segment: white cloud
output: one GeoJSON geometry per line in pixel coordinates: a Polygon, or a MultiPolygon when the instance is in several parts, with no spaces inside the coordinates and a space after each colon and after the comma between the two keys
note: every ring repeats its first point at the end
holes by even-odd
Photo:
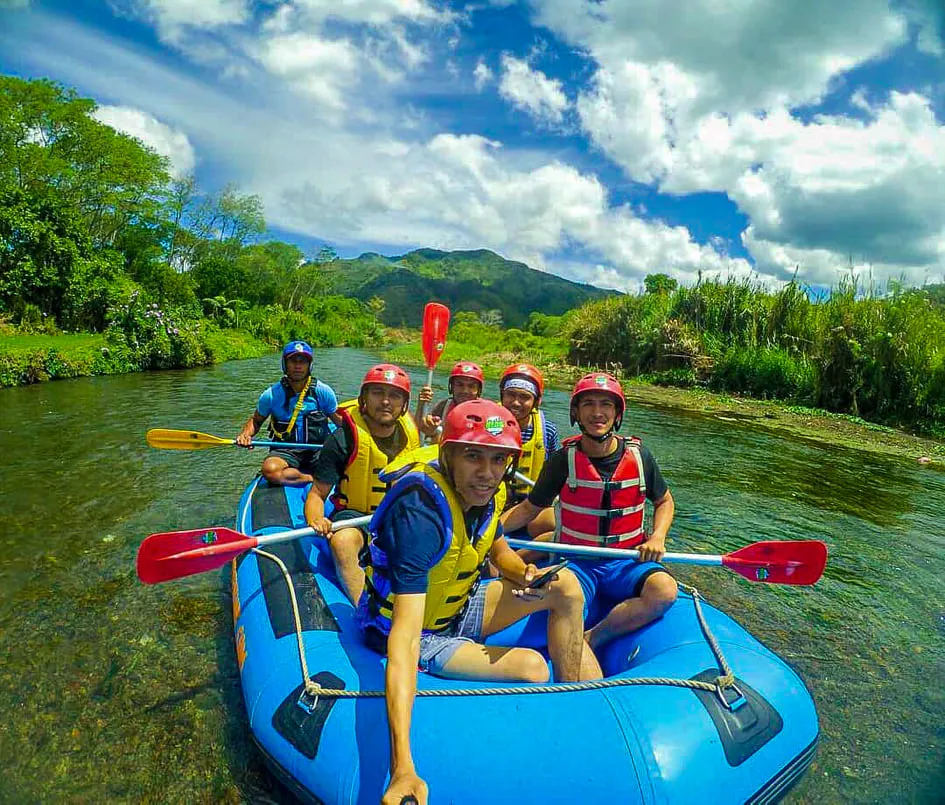
{"type": "Polygon", "coordinates": [[[821,96],[838,73],[853,65],[876,57],[905,42],[908,27],[902,14],[890,8],[888,0],[825,3],[820,0],[799,0],[789,3],[778,0],[743,0],[737,3],[685,0],[638,0],[634,3],[602,2],[595,0],[535,0],[538,20],[574,44],[586,49],[602,68],[617,72],[626,61],[652,67],[670,63],[698,88],[698,94],[689,101],[696,116],[715,111],[728,113],[812,102],[821,96]]]}
{"type": "Polygon", "coordinates": [[[168,41],[178,41],[185,29],[211,29],[231,25],[239,25],[249,20],[250,16],[248,0],[200,0],[196,3],[191,0],[119,0],[131,13],[149,20],[154,24],[163,38],[168,41]]]}
{"type": "Polygon", "coordinates": [[[503,54],[501,61],[502,73],[499,84],[499,94],[515,106],[528,112],[539,121],[560,123],[569,104],[566,96],[563,91],[561,82],[556,79],[550,79],[541,70],[533,70],[526,61],[517,59],[509,54],[503,54]]]}
{"type": "Polygon", "coordinates": [[[484,61],[479,60],[473,72],[474,80],[477,91],[481,91],[485,86],[494,80],[494,75],[492,71],[484,61]]]}
{"type": "Polygon", "coordinates": [[[193,171],[196,161],[194,150],[186,134],[161,122],[154,117],[139,109],[123,106],[106,106],[99,106],[94,115],[99,121],[119,131],[136,138],[170,161],[172,175],[179,177],[187,175],[193,171]]]}
{"type": "Polygon", "coordinates": [[[346,40],[327,40],[314,35],[297,32],[288,34],[269,36],[261,42],[256,53],[258,60],[268,71],[289,81],[291,85],[314,97],[330,111],[341,111],[346,105],[344,98],[346,91],[357,82],[359,75],[360,55],[355,47],[346,40]]]}
{"type": "Polygon", "coordinates": [[[384,26],[396,20],[402,21],[425,22],[444,21],[452,18],[448,12],[438,10],[435,6],[423,0],[288,0],[286,6],[292,8],[314,20],[322,21],[328,19],[341,20],[352,23],[362,23],[377,26],[384,26]]]}
{"type": "Polygon", "coordinates": [[[882,56],[905,41],[908,19],[928,34],[945,20],[929,0],[909,0],[893,7],[885,0],[826,4],[810,1],[787,4],[774,0],[747,0],[736,5],[684,0],[641,0],[632,5],[584,0],[536,0],[539,19],[574,44],[585,49],[597,67],[590,86],[580,92],[575,105],[585,133],[633,179],[673,194],[713,191],[726,193],[750,219],[751,228],[742,239],[761,269],[783,277],[797,263],[819,281],[853,257],[878,271],[914,277],[928,269],[942,270],[945,229],[945,128],[938,124],[927,99],[917,94],[893,94],[878,106],[859,90],[850,98],[860,117],[822,116],[806,120],[798,117],[797,105],[816,104],[850,67],[882,56]]]}

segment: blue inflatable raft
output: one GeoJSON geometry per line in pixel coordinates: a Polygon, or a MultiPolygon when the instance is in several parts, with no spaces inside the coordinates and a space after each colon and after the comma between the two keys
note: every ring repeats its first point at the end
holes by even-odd
{"type": "MultiPolygon", "coordinates": [[[[533,802],[543,805],[587,803],[765,803],[778,801],[800,779],[814,758],[819,730],[814,704],[801,679],[789,666],[725,614],[703,603],[702,614],[735,676],[737,691],[721,693],[660,684],[618,686],[615,680],[644,677],[712,681],[720,675],[719,663],[700,625],[691,595],[683,594],[663,619],[606,647],[601,660],[608,686],[586,690],[553,690],[534,694],[418,696],[413,711],[412,746],[418,772],[429,783],[431,803],[467,804],[533,802]]],[[[285,566],[251,551],[235,563],[232,577],[235,641],[251,734],[273,770],[303,801],[337,805],[377,805],[386,786],[389,767],[389,745],[384,698],[311,698],[304,691],[295,616],[284,572],[292,577],[309,676],[323,688],[373,692],[384,689],[384,659],[362,644],[352,608],[334,580],[333,568],[320,540],[306,538],[268,548],[285,566]]],[[[256,478],[241,498],[237,528],[255,536],[303,526],[304,489],[273,487],[256,478]]],[[[441,679],[420,673],[419,691],[503,687],[441,679]]],[[[488,641],[508,645],[524,637],[514,626],[488,641]]],[[[524,631],[542,635],[542,623],[531,623],[524,631]]]]}

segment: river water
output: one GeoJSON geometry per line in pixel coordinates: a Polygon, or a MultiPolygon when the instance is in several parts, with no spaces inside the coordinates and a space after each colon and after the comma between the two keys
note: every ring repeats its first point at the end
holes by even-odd
{"type": "MultiPolygon", "coordinates": [[[[250,414],[258,394],[280,374],[277,355],[204,369],[73,380],[0,391],[0,742],[0,802],[288,802],[290,797],[269,776],[248,737],[232,641],[228,576],[219,571],[150,587],[138,583],[133,567],[137,546],[148,533],[232,523],[239,494],[256,470],[263,453],[222,448],[191,453],[148,449],[143,436],[150,427],[186,428],[232,437],[250,414]]],[[[924,803],[945,801],[945,528],[945,473],[910,463],[781,437],[709,416],[634,406],[623,430],[640,435],[656,454],[679,507],[670,550],[720,553],[760,539],[824,538],[831,552],[825,577],[813,589],[753,584],[725,570],[674,566],[675,573],[741,622],[800,671],[816,701],[823,731],[818,758],[789,801],[797,803],[924,803]]],[[[377,357],[358,350],[320,350],[316,370],[344,398],[355,395],[361,374],[377,357]]],[[[567,434],[567,395],[551,389],[545,408],[567,434]]]]}

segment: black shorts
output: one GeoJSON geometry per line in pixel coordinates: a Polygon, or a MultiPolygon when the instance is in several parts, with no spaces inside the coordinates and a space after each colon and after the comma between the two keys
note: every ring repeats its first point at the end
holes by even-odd
{"type": "Polygon", "coordinates": [[[297,469],[304,474],[313,475],[315,464],[318,454],[318,450],[295,449],[289,448],[271,448],[267,457],[273,457],[282,459],[291,467],[297,469]]]}
{"type": "MultiPolygon", "coordinates": [[[[329,519],[333,522],[341,522],[347,520],[364,517],[365,513],[352,509],[343,509],[334,512],[329,519]]],[[[359,527],[366,541],[368,533],[367,528],[362,526],[363,527],[359,527]]]]}

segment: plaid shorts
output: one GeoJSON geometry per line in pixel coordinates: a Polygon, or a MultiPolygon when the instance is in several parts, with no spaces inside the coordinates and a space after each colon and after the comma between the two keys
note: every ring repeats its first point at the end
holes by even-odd
{"type": "Polygon", "coordinates": [[[421,635],[419,664],[421,669],[435,675],[441,674],[447,663],[463,643],[475,643],[481,641],[487,583],[481,583],[470,597],[465,612],[456,624],[441,632],[425,633],[421,635]]]}

